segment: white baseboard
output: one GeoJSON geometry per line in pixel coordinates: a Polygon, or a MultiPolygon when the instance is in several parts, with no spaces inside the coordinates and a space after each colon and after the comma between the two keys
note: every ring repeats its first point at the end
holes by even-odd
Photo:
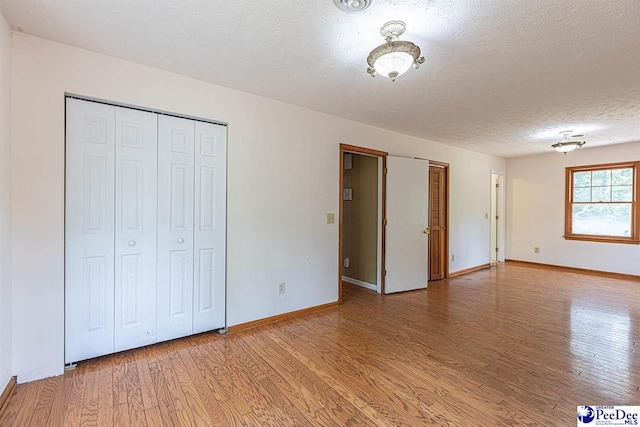
{"type": "Polygon", "coordinates": [[[377,292],[377,286],[373,284],[344,276],[342,276],[342,280],[346,282],[366,288],[377,292]]]}

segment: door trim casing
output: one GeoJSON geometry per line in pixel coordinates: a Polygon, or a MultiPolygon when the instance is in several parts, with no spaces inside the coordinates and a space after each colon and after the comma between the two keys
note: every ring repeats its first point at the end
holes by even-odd
{"type": "Polygon", "coordinates": [[[382,161],[381,192],[382,196],[381,217],[382,222],[381,229],[381,261],[379,266],[381,281],[381,294],[384,294],[385,276],[384,278],[385,260],[385,239],[386,229],[384,222],[386,215],[386,162],[388,154],[387,152],[356,146],[340,143],[339,158],[339,189],[338,193],[339,203],[339,217],[338,221],[339,227],[338,246],[338,303],[342,303],[342,287],[343,265],[343,199],[342,195],[344,174],[344,153],[362,154],[380,158],[382,161]]]}

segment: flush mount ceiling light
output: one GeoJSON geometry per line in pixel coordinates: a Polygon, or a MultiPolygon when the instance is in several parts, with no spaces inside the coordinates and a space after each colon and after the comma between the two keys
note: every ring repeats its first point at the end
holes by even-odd
{"type": "Polygon", "coordinates": [[[347,13],[354,13],[361,12],[365,10],[370,7],[374,0],[334,0],[334,4],[341,10],[347,13]]]}
{"type": "Polygon", "coordinates": [[[571,135],[573,131],[571,130],[560,132],[560,134],[563,135],[563,140],[551,146],[557,151],[565,154],[579,147],[582,147],[587,142],[583,141],[569,141],[569,138],[582,138],[586,135],[582,134],[571,135]]]}
{"type": "Polygon", "coordinates": [[[369,67],[366,71],[372,76],[381,75],[389,78],[393,81],[412,67],[416,69],[425,61],[424,57],[420,56],[421,51],[419,47],[411,42],[398,40],[399,36],[405,32],[406,28],[405,22],[397,21],[390,21],[382,26],[380,33],[385,39],[386,43],[375,48],[368,56],[367,61],[369,67]]]}

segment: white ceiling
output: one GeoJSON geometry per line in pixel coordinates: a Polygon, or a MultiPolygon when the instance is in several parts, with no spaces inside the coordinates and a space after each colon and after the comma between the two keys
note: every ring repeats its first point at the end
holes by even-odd
{"type": "Polygon", "coordinates": [[[567,129],[586,134],[587,146],[640,141],[640,0],[378,0],[364,13],[347,15],[336,8],[331,0],[97,0],[0,0],[0,8],[12,28],[34,35],[369,124],[484,153],[508,157],[551,151],[550,144],[559,140],[558,132],[567,129]],[[419,70],[411,70],[394,82],[382,77],[371,78],[366,72],[366,57],[370,50],[383,42],[378,30],[383,23],[397,19],[407,22],[407,31],[402,38],[419,44],[427,61],[419,70]]]}

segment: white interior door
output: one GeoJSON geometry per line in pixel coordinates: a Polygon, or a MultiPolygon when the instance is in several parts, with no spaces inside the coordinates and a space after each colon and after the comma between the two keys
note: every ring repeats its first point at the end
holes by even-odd
{"type": "Polygon", "coordinates": [[[114,175],[115,107],[96,103],[67,98],[66,103],[66,164],[65,195],[65,364],[112,353],[114,348],[114,175]]]}
{"type": "Polygon", "coordinates": [[[157,211],[157,114],[117,107],[116,112],[116,185],[115,210],[115,352],[151,344],[156,341],[156,233],[157,211]]]}
{"type": "Polygon", "coordinates": [[[226,211],[226,126],[196,121],[195,126],[195,154],[194,259],[194,297],[193,334],[225,327],[225,321],[226,211]]]}
{"type": "Polygon", "coordinates": [[[429,166],[428,161],[415,159],[387,156],[386,211],[387,220],[386,237],[386,264],[385,293],[391,293],[426,288],[428,277],[428,197],[429,166]]]}
{"type": "Polygon", "coordinates": [[[191,334],[193,330],[193,264],[194,232],[193,228],[194,212],[194,136],[195,126],[194,121],[165,115],[158,115],[158,239],[157,270],[157,341],[169,340],[191,334]]]}

